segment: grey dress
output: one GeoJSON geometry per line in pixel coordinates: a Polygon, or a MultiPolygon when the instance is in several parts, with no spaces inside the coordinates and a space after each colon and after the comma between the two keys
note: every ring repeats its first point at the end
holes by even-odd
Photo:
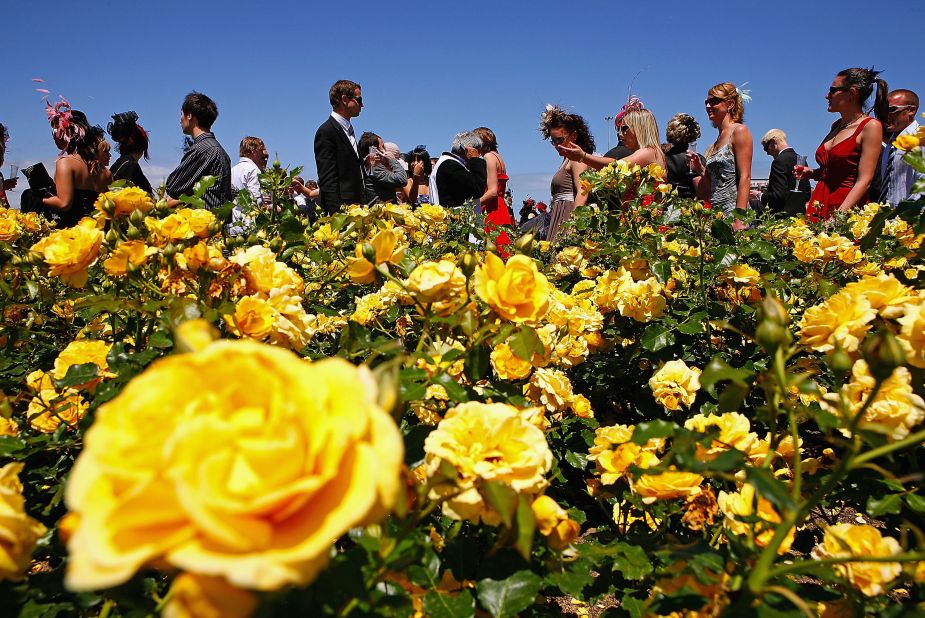
{"type": "Polygon", "coordinates": [[[551,185],[552,200],[551,209],[551,217],[546,238],[550,243],[555,241],[562,222],[568,219],[575,207],[574,201],[576,193],[572,175],[565,161],[552,178],[551,185]]]}
{"type": "Polygon", "coordinates": [[[711,196],[710,201],[712,209],[729,213],[736,207],[737,199],[737,176],[735,156],[730,147],[727,143],[708,156],[706,160],[706,164],[711,183],[711,196]]]}

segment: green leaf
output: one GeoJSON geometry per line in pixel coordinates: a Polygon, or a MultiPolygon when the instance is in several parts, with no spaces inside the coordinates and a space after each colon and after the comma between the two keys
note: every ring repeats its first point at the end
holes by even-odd
{"type": "Polygon", "coordinates": [[[471,594],[468,590],[464,590],[457,594],[444,594],[433,591],[428,592],[425,596],[423,602],[424,614],[432,618],[472,618],[475,614],[475,601],[471,594]]]}
{"type": "Polygon", "coordinates": [[[567,565],[564,571],[552,573],[546,576],[546,581],[550,584],[556,587],[565,594],[577,598],[583,598],[583,589],[593,583],[594,578],[591,574],[593,569],[591,563],[587,560],[581,559],[567,565]]]}
{"type": "Polygon", "coordinates": [[[640,340],[641,346],[645,349],[653,352],[658,351],[670,345],[674,344],[675,338],[671,330],[662,324],[658,323],[652,323],[644,332],[640,340]]]}
{"type": "Polygon", "coordinates": [[[633,580],[640,580],[652,572],[653,569],[650,557],[642,547],[621,542],[615,544],[620,550],[618,554],[614,556],[613,566],[613,570],[621,572],[625,578],[633,580]]]}
{"type": "Polygon", "coordinates": [[[490,355],[488,349],[482,345],[469,350],[465,363],[465,374],[472,382],[476,382],[486,375],[490,360],[490,355]]]}
{"type": "Polygon", "coordinates": [[[747,467],[746,474],[748,480],[755,488],[757,494],[769,500],[779,511],[788,510],[794,510],[796,506],[789,494],[786,485],[780,481],[776,479],[768,469],[763,468],[747,467]]]}
{"type": "Polygon", "coordinates": [[[566,453],[564,459],[573,467],[579,470],[585,470],[588,462],[588,458],[587,454],[569,450],[566,453]]]}
{"type": "Polygon", "coordinates": [[[522,570],[503,580],[496,580],[487,578],[478,582],[477,587],[479,603],[495,618],[512,618],[522,611],[533,605],[542,584],[540,577],[529,570],[522,570]]]}
{"type": "Polygon", "coordinates": [[[506,484],[498,482],[491,481],[484,484],[481,492],[489,506],[497,511],[505,525],[511,526],[513,517],[519,506],[518,494],[506,484]]]}
{"type": "Polygon", "coordinates": [[[528,326],[522,326],[509,338],[508,342],[513,353],[519,358],[530,361],[535,353],[542,354],[544,350],[542,342],[534,330],[528,326]]]}
{"type": "Polygon", "coordinates": [[[732,383],[727,386],[720,395],[717,401],[718,411],[722,413],[738,411],[742,405],[750,389],[748,386],[743,386],[736,383],[732,383]]]}
{"type": "Polygon", "coordinates": [[[677,327],[680,333],[690,335],[702,333],[706,331],[707,315],[705,312],[699,312],[692,315],[684,322],[677,327]]]}
{"type": "Polygon", "coordinates": [[[711,227],[712,236],[722,244],[733,245],[735,244],[735,237],[731,226],[724,220],[717,219],[712,222],[711,227]]]}
{"type": "Polygon", "coordinates": [[[445,388],[449,397],[456,401],[463,402],[468,401],[469,398],[465,388],[461,385],[447,373],[443,373],[435,376],[434,380],[445,388]]]}
{"type": "Polygon", "coordinates": [[[675,423],[661,419],[637,424],[634,430],[632,438],[632,442],[639,445],[643,445],[649,440],[655,438],[665,438],[673,435],[678,426],[675,423]]]}
{"type": "Polygon", "coordinates": [[[726,380],[730,380],[739,385],[745,387],[750,387],[753,372],[747,369],[730,367],[723,359],[718,356],[714,356],[704,368],[700,377],[700,383],[701,387],[714,396],[716,395],[714,385],[719,382],[726,380]]]}
{"type": "Polygon", "coordinates": [[[905,496],[905,500],[910,509],[919,513],[925,513],[925,498],[922,497],[916,494],[908,494],[905,496]]]}
{"type": "Polygon", "coordinates": [[[64,377],[59,380],[54,380],[56,386],[60,388],[75,386],[87,383],[97,377],[99,369],[95,363],[84,363],[77,365],[71,365],[68,369],[64,377]]]}
{"type": "Polygon", "coordinates": [[[901,510],[901,498],[900,494],[889,494],[879,498],[874,496],[870,496],[867,501],[867,513],[872,517],[878,517],[887,514],[898,514],[901,510]]]}
{"type": "Polygon", "coordinates": [[[148,342],[150,346],[158,348],[172,348],[174,344],[170,334],[164,331],[156,331],[151,336],[148,342]]]}
{"type": "Polygon", "coordinates": [[[11,436],[2,436],[0,439],[0,457],[4,458],[13,456],[18,452],[25,448],[26,444],[24,440],[20,438],[11,436]]]}
{"type": "Polygon", "coordinates": [[[672,275],[671,264],[667,261],[660,261],[653,264],[652,270],[659,282],[665,284],[668,282],[672,275]]]}
{"type": "Polygon", "coordinates": [[[525,561],[529,561],[530,559],[536,525],[531,503],[531,497],[524,495],[520,495],[516,515],[515,524],[515,548],[525,561]]]}
{"type": "Polygon", "coordinates": [[[714,264],[718,267],[724,268],[729,266],[736,262],[739,256],[732,248],[726,247],[720,247],[714,252],[713,257],[714,264]]]}

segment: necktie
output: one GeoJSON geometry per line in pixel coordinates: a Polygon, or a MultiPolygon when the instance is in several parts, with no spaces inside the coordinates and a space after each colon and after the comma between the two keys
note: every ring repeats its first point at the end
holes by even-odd
{"type": "Polygon", "coordinates": [[[348,127],[347,132],[350,142],[355,152],[357,150],[357,146],[354,130],[351,123],[348,127]]]}
{"type": "Polygon", "coordinates": [[[878,202],[882,204],[887,202],[889,191],[893,166],[893,136],[889,133],[886,137],[886,146],[883,152],[883,156],[886,160],[886,166],[881,168],[882,170],[879,195],[878,196],[878,202]]]}

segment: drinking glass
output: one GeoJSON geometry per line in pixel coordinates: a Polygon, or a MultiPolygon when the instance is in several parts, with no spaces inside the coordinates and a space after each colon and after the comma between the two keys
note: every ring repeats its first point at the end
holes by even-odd
{"type": "MultiPolygon", "coordinates": [[[[689,143],[687,151],[688,153],[692,153],[695,156],[697,156],[697,145],[696,141],[689,143]]],[[[691,163],[690,159],[688,162],[690,171],[693,171],[692,161],[691,163]]]]}
{"type": "MultiPolygon", "coordinates": [[[[798,155],[797,158],[796,166],[805,167],[807,164],[807,157],[804,155],[798,155]]],[[[801,180],[795,178],[795,185],[791,192],[800,192],[800,188],[801,180]]]]}

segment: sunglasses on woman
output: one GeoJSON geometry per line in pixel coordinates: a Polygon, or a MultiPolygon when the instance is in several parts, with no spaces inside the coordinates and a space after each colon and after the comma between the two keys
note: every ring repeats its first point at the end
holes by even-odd
{"type": "Polygon", "coordinates": [[[566,137],[551,137],[550,140],[552,144],[552,145],[556,146],[564,144],[566,141],[566,137]]]}
{"type": "Polygon", "coordinates": [[[829,95],[833,95],[838,92],[841,91],[846,91],[851,89],[851,86],[831,86],[829,89],[829,95]]]}
{"type": "Polygon", "coordinates": [[[624,135],[630,131],[630,127],[629,126],[624,124],[620,126],[618,130],[621,135],[624,135]]]}
{"type": "Polygon", "coordinates": [[[707,98],[704,102],[705,106],[715,106],[727,100],[716,96],[707,98]]]}

